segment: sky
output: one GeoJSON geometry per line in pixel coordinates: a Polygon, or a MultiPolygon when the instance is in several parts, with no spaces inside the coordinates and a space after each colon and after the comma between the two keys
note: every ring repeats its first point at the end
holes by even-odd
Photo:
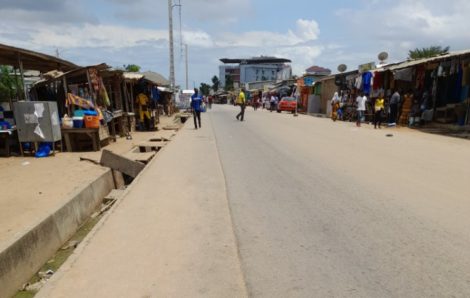
{"type": "MultiPolygon", "coordinates": [[[[470,49],[470,0],[358,0],[354,1],[338,0],[299,0],[295,1],[241,0],[172,0],[176,4],[181,3],[181,19],[179,6],[173,7],[175,46],[175,68],[177,84],[184,86],[185,76],[182,44],[187,44],[189,49],[189,73],[190,88],[204,82],[209,83],[214,75],[218,75],[219,58],[246,58],[263,55],[291,59],[294,74],[301,76],[305,69],[313,65],[328,67],[335,72],[339,64],[346,64],[351,71],[360,64],[377,61],[377,55],[384,51],[389,53],[389,63],[405,60],[410,49],[435,45],[450,46],[452,51],[470,49]]],[[[91,65],[104,62],[115,67],[130,64],[140,65],[143,71],[153,70],[169,78],[168,0],[0,0],[0,43],[26,48],[54,55],[58,49],[60,57],[80,65],[91,65]]]]}

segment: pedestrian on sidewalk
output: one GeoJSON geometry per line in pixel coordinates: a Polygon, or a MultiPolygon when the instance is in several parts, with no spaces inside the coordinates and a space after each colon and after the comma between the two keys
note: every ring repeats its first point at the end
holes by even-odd
{"type": "Polygon", "coordinates": [[[366,95],[362,93],[356,98],[357,108],[357,120],[356,124],[359,128],[361,126],[361,122],[364,121],[364,117],[366,109],[367,96],[366,95]]]}
{"type": "Polygon", "coordinates": [[[194,124],[196,130],[198,129],[198,125],[196,124],[199,124],[199,128],[201,128],[201,116],[202,104],[202,100],[201,96],[199,96],[197,87],[194,89],[194,93],[191,97],[191,107],[193,112],[194,124]]]}
{"type": "Polygon", "coordinates": [[[236,117],[237,120],[244,121],[244,117],[246,105],[246,100],[244,88],[243,90],[242,88],[237,99],[237,105],[239,105],[241,110],[240,111],[240,112],[236,117]]]}
{"type": "Polygon", "coordinates": [[[375,113],[374,116],[374,127],[376,130],[378,126],[379,130],[381,128],[382,120],[382,116],[384,112],[384,98],[383,94],[379,94],[381,95],[376,99],[374,106],[375,113]]]}
{"type": "Polygon", "coordinates": [[[331,119],[334,121],[336,121],[338,118],[338,111],[340,108],[340,102],[339,93],[337,92],[336,91],[331,101],[332,111],[331,119]]]}
{"type": "Polygon", "coordinates": [[[396,126],[397,119],[398,115],[398,105],[400,104],[401,98],[400,94],[398,90],[396,90],[393,94],[390,100],[390,112],[388,121],[388,125],[391,126],[396,126]]]}

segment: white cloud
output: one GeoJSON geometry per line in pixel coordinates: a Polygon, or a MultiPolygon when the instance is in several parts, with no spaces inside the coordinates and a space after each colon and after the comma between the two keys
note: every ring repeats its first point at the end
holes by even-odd
{"type": "Polygon", "coordinates": [[[304,40],[314,40],[318,39],[320,33],[320,29],[318,23],[314,20],[308,20],[300,19],[298,20],[297,21],[297,35],[304,40]]]}
{"type": "Polygon", "coordinates": [[[231,33],[226,33],[218,38],[217,45],[221,47],[227,47],[231,46],[240,47],[268,47],[291,46],[299,45],[305,43],[316,40],[318,37],[320,32],[318,23],[314,20],[307,20],[299,19],[296,23],[296,30],[289,30],[285,33],[280,33],[268,31],[250,31],[239,34],[231,33]]]}

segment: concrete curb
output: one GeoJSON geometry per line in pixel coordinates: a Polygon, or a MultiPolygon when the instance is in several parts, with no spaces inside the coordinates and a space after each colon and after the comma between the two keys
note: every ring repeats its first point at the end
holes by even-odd
{"type": "Polygon", "coordinates": [[[70,194],[70,199],[61,207],[41,222],[36,225],[5,248],[0,254],[0,298],[8,298],[15,294],[24,283],[39,270],[44,263],[68,240],[89,217],[95,210],[102,200],[115,187],[111,169],[107,171],[85,187],[70,194]]]}

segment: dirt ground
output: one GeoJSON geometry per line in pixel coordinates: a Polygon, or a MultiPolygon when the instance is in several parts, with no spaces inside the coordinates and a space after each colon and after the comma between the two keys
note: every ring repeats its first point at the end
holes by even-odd
{"type": "MultiPolygon", "coordinates": [[[[20,157],[0,158],[0,252],[32,227],[36,225],[65,203],[69,194],[83,187],[104,173],[106,169],[86,161],[80,161],[80,157],[87,157],[98,161],[102,152],[88,152],[86,153],[58,153],[54,156],[40,159],[32,157],[20,157]]],[[[139,143],[162,133],[161,132],[137,132],[132,134],[133,140],[120,139],[103,148],[121,154],[128,152],[139,143]]],[[[161,117],[160,129],[169,124],[173,124],[174,117],[161,117]]]]}

